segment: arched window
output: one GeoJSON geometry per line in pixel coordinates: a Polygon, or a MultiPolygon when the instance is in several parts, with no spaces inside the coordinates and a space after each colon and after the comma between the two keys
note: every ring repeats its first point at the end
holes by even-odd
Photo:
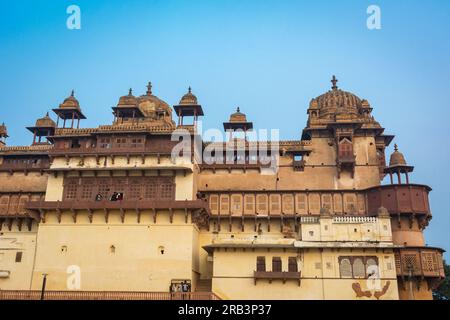
{"type": "Polygon", "coordinates": [[[362,258],[355,258],[353,262],[353,274],[354,278],[364,278],[365,276],[365,266],[363,262],[362,258]]]}
{"type": "Polygon", "coordinates": [[[352,268],[351,263],[349,258],[342,258],[339,265],[340,272],[341,278],[352,278],[352,268]]]}
{"type": "Polygon", "coordinates": [[[366,266],[367,274],[370,275],[376,272],[377,275],[379,275],[378,264],[377,260],[375,258],[369,257],[366,261],[366,266]]]}

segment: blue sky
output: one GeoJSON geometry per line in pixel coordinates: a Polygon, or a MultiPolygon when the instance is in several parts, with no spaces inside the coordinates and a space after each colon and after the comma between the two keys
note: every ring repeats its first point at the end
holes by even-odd
{"type": "Polygon", "coordinates": [[[309,101],[329,89],[331,75],[336,74],[340,87],[370,101],[375,118],[392,134],[410,164],[416,167],[412,182],[429,184],[434,189],[430,196],[434,218],[426,232],[427,244],[449,249],[450,215],[447,211],[450,186],[449,154],[450,112],[450,1],[362,1],[263,1],[259,0],[227,1],[178,1],[172,0],[110,1],[34,1],[0,0],[0,120],[7,124],[10,136],[8,144],[31,144],[32,136],[25,128],[58,104],[74,89],[88,119],[81,124],[86,127],[109,123],[112,119],[110,107],[132,87],[136,95],[144,93],[147,81],[153,81],[153,92],[171,105],[176,104],[190,85],[205,110],[204,127],[220,127],[238,105],[257,128],[280,128],[282,139],[298,139],[306,121],[306,111],[309,101]],[[372,3],[381,7],[382,30],[368,30],[366,26],[366,9],[372,3]],[[76,3],[81,9],[81,30],[66,29],[66,7],[76,3]]]}

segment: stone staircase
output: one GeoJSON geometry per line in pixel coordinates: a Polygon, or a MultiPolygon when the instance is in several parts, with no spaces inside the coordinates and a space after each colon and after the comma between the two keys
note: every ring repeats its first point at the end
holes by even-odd
{"type": "Polygon", "coordinates": [[[195,292],[211,292],[212,290],[212,279],[199,279],[197,282],[195,292]]]}

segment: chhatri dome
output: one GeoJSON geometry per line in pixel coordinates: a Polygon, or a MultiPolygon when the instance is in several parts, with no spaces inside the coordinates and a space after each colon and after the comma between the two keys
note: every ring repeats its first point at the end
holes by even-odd
{"type": "Polygon", "coordinates": [[[64,109],[75,109],[80,110],[80,105],[78,101],[75,97],[74,94],[74,90],[72,90],[71,93],[71,95],[64,100],[62,104],[59,105],[59,108],[64,109]]]}
{"type": "Polygon", "coordinates": [[[240,112],[240,108],[238,106],[236,112],[230,115],[230,119],[229,122],[234,123],[240,123],[247,122],[247,119],[245,114],[240,112]]]}
{"type": "Polygon", "coordinates": [[[196,96],[193,94],[192,93],[191,86],[190,88],[189,86],[188,91],[185,95],[183,95],[179,103],[179,105],[198,105],[198,101],[196,96]]]}
{"type": "Polygon", "coordinates": [[[56,127],[56,123],[49,117],[49,113],[47,112],[45,116],[36,120],[35,127],[51,128],[55,128],[56,127]]]}
{"type": "Polygon", "coordinates": [[[132,90],[130,87],[128,95],[123,96],[119,98],[119,102],[118,102],[117,106],[136,106],[138,103],[137,98],[132,94],[132,90]]]}
{"type": "Polygon", "coordinates": [[[396,143],[394,146],[394,151],[391,155],[390,157],[390,161],[389,165],[390,167],[399,166],[407,166],[407,163],[402,153],[398,151],[398,147],[396,143]]]}

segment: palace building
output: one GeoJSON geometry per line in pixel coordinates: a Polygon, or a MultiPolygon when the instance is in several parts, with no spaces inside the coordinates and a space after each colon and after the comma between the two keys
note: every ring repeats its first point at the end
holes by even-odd
{"type": "Polygon", "coordinates": [[[442,249],[426,246],[423,233],[432,218],[428,197],[431,187],[413,182],[413,168],[396,146],[387,163],[384,151],[394,140],[375,119],[368,101],[338,88],[337,81],[333,76],[331,89],[310,101],[306,126],[298,140],[264,141],[248,138],[254,127],[249,117],[238,109],[223,125],[227,138],[224,142],[203,141],[197,129],[200,117],[207,113],[190,89],[173,108],[153,93],[151,83],[143,95],[135,96],[131,90],[112,108],[113,122],[90,129],[79,125],[86,116],[74,92],[56,108],[27,128],[33,136],[30,146],[9,146],[6,124],[0,125],[0,299],[51,299],[321,299],[380,299],[387,300],[432,299],[432,291],[444,278],[442,249]],[[181,144],[172,135],[180,131],[187,133],[188,156],[173,157],[173,150],[181,144]]]}

